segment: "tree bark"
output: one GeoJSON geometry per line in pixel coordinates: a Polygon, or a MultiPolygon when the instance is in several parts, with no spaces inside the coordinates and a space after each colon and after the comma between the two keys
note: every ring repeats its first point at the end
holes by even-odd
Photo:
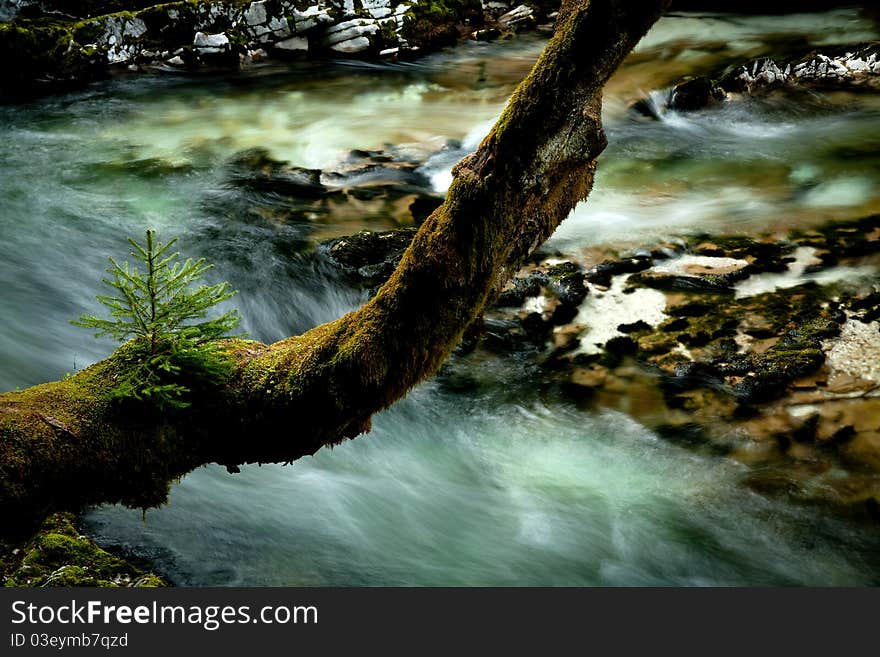
{"type": "Polygon", "coordinates": [[[418,382],[436,372],[464,332],[533,250],[543,243],[591,189],[597,158],[607,144],[601,121],[602,88],[610,76],[668,5],[670,0],[567,0],[560,11],[556,31],[529,76],[518,86],[503,114],[476,151],[457,164],[445,203],[424,222],[393,275],[365,306],[335,321],[268,346],[248,341],[229,341],[228,348],[239,367],[224,387],[198,391],[197,401],[187,411],[160,417],[110,402],[108,393],[120,368],[120,352],[66,380],[0,395],[0,514],[5,518],[26,518],[87,503],[116,502],[145,506],[163,502],[171,480],[204,463],[219,462],[230,467],[247,462],[286,462],[369,429],[372,414],[390,406],[418,382]]]}

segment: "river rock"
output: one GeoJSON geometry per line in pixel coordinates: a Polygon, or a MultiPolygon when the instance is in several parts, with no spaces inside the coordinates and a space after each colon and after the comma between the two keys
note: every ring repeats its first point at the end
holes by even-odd
{"type": "Polygon", "coordinates": [[[484,12],[488,15],[496,18],[509,12],[510,12],[513,7],[512,3],[501,0],[481,0],[481,2],[484,12]]]}
{"type": "Polygon", "coordinates": [[[216,48],[228,46],[229,40],[225,33],[213,34],[206,34],[202,32],[197,32],[194,37],[193,45],[196,47],[212,47],[216,48]]]}
{"type": "Polygon", "coordinates": [[[500,30],[496,28],[487,28],[485,29],[477,30],[471,33],[470,38],[477,41],[492,41],[499,38],[502,34],[500,30]]]}
{"type": "Polygon", "coordinates": [[[292,166],[286,162],[279,161],[270,157],[267,151],[255,148],[241,153],[230,161],[231,175],[230,180],[235,184],[252,189],[306,200],[322,198],[327,192],[327,188],[321,183],[321,170],[292,166]]]}
{"type": "Polygon", "coordinates": [[[379,24],[373,20],[367,19],[356,19],[337,24],[327,29],[324,34],[323,43],[329,47],[349,41],[360,39],[366,40],[366,47],[369,47],[369,41],[365,36],[374,34],[379,31],[379,24]]]}
{"type": "Polygon", "coordinates": [[[248,6],[243,15],[243,21],[248,25],[252,27],[265,24],[268,19],[265,0],[260,0],[256,2],[253,2],[248,6]]]}
{"type": "Polygon", "coordinates": [[[368,38],[364,36],[359,36],[330,45],[330,49],[336,52],[348,54],[353,54],[360,53],[369,49],[371,44],[368,38]]]}
{"type": "Polygon", "coordinates": [[[394,3],[390,0],[362,0],[362,8],[369,13],[375,18],[384,18],[395,13],[394,3]]]}
{"type": "Polygon", "coordinates": [[[612,278],[621,274],[626,274],[638,272],[650,268],[653,264],[651,257],[640,256],[636,257],[619,259],[611,259],[605,260],[589,269],[585,274],[585,279],[593,284],[608,287],[611,285],[612,278]]]}
{"type": "Polygon", "coordinates": [[[327,253],[331,260],[349,274],[355,277],[359,284],[370,286],[378,285],[386,280],[397,266],[405,250],[409,245],[415,233],[415,229],[405,228],[393,231],[377,232],[365,230],[354,235],[331,240],[321,243],[320,248],[322,252],[327,253]]]}
{"type": "Polygon", "coordinates": [[[523,4],[500,16],[497,21],[501,26],[513,29],[520,29],[523,27],[533,25],[535,21],[533,8],[523,4]]]}
{"type": "Polygon", "coordinates": [[[272,47],[283,51],[294,52],[309,51],[309,40],[305,37],[291,37],[291,38],[276,42],[272,47]]]}
{"type": "Polygon", "coordinates": [[[710,78],[702,77],[684,81],[674,86],[664,102],[659,100],[656,93],[633,103],[630,108],[634,115],[657,120],[667,110],[685,112],[709,108],[721,102],[733,100],[744,94],[759,94],[775,90],[868,88],[880,90],[880,43],[874,42],[826,52],[812,52],[798,58],[781,61],[766,57],[753,60],[735,67],[716,81],[710,78]]]}
{"type": "Polygon", "coordinates": [[[4,586],[27,587],[69,587],[73,586],[106,587],[168,587],[169,583],[156,575],[144,572],[130,563],[105,551],[89,538],[80,534],[76,527],[76,519],[73,513],[62,512],[52,514],[44,519],[37,533],[20,547],[10,551],[11,559],[2,554],[5,576],[4,586]]]}
{"type": "Polygon", "coordinates": [[[769,58],[754,60],[735,69],[719,82],[726,91],[755,93],[757,90],[796,86],[839,88],[850,86],[880,87],[880,44],[873,43],[846,49],[841,52],[814,52],[800,58],[781,63],[769,58]]]}
{"type": "Polygon", "coordinates": [[[669,102],[669,108],[678,111],[692,111],[705,108],[724,99],[726,94],[708,78],[697,78],[682,83],[675,86],[671,94],[669,102]]]}

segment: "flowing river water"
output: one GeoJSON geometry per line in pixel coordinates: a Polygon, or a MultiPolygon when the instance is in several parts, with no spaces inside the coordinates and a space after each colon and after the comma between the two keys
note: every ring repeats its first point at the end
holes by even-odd
{"type": "MultiPolygon", "coordinates": [[[[880,534],[872,528],[756,494],[740,484],[747,466],[677,448],[620,412],[578,410],[528,362],[491,357],[477,363],[458,358],[389,411],[376,416],[371,434],[288,465],[246,466],[235,476],[216,465],[200,468],[172,487],[169,505],[145,512],[107,505],[87,512],[84,527],[103,545],[116,546],[181,585],[614,585],[880,584],[880,534]]],[[[113,347],[67,321],[99,308],[94,299],[108,256],[126,253],[125,238],[154,226],[163,237],[180,236],[180,250],[217,263],[212,275],[237,287],[244,329],[259,341],[273,341],[337,317],[366,300],[308,251],[317,238],[391,226],[387,217],[340,215],[309,222],[249,221],[250,192],[228,185],[228,160],[244,149],[259,147],[296,165],[332,169],[350,149],[394,148],[428,162],[422,170],[442,192],[454,162],[478,143],[544,45],[533,35],[495,44],[468,44],[414,63],[372,65],[348,62],[264,66],[227,77],[158,75],[118,78],[65,95],[0,109],[0,390],[50,381],[106,356],[113,347]]],[[[673,15],[657,25],[608,87],[605,112],[610,142],[591,199],[577,208],[547,246],[567,254],[606,245],[649,245],[687,232],[755,232],[880,211],[880,96],[839,92],[792,99],[749,100],[686,116],[668,112],[658,121],[637,120],[625,110],[633,100],[657,93],[682,76],[768,53],[877,39],[878,26],[852,10],[779,17],[673,15]]]]}

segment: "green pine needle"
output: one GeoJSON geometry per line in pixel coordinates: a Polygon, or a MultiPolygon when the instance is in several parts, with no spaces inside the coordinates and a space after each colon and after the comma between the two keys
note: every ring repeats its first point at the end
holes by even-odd
{"type": "Polygon", "coordinates": [[[210,285],[201,284],[204,274],[213,267],[203,259],[179,261],[180,253],[167,251],[177,242],[176,238],[164,244],[158,241],[153,230],[147,230],[144,246],[129,238],[136,264],[120,263],[110,256],[109,278],[101,279],[113,292],[96,298],[110,311],[107,317],[83,315],[72,323],[95,331],[95,337],[109,336],[122,343],[129,342],[122,360],[126,366],[113,393],[114,397],[150,401],[162,408],[183,408],[190,404],[187,398],[193,384],[217,383],[231,373],[232,364],[216,346],[215,341],[225,336],[240,323],[236,309],[209,319],[211,308],[237,294],[226,282],[210,285]]]}

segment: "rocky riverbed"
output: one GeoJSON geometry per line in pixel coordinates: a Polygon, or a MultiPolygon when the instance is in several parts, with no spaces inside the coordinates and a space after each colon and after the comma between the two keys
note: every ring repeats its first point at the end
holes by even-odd
{"type": "MultiPolygon", "coordinates": [[[[479,358],[478,351],[528,356],[556,374],[568,394],[586,406],[603,406],[625,411],[672,441],[751,464],[750,486],[762,492],[788,494],[803,502],[830,503],[854,514],[880,519],[880,321],[880,215],[853,222],[835,223],[802,233],[748,237],[691,237],[626,253],[594,252],[579,260],[560,260],[555,254],[541,253],[517,274],[459,348],[458,358],[479,358]]],[[[376,286],[378,274],[390,271],[412,232],[405,230],[382,233],[367,232],[326,242],[323,248],[328,258],[365,285],[376,286]]]]}
{"type": "MultiPolygon", "coordinates": [[[[831,504],[847,514],[880,520],[880,247],[880,214],[854,220],[829,222],[812,228],[755,235],[685,235],[673,240],[619,251],[608,247],[585,250],[579,258],[540,250],[499,293],[494,305],[466,335],[454,357],[459,363],[489,354],[531,359],[557,380],[567,395],[586,407],[608,407],[626,412],[668,439],[692,449],[735,459],[752,467],[747,484],[763,493],[789,495],[801,502],[831,504]]],[[[249,151],[231,161],[230,183],[259,191],[252,209],[261,221],[315,220],[329,212],[384,217],[394,230],[369,230],[321,241],[313,256],[336,267],[351,284],[375,292],[394,269],[421,221],[441,202],[424,173],[424,164],[393,151],[351,152],[338,171],[303,170],[271,159],[259,151],[249,151]]]]}

